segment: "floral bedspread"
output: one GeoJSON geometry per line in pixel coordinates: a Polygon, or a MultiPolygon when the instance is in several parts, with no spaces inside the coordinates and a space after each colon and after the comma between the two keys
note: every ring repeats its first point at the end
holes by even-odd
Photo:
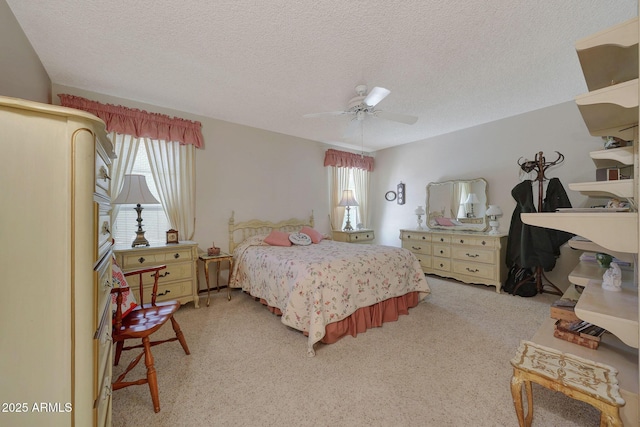
{"type": "Polygon", "coordinates": [[[373,305],[387,299],[403,295],[413,291],[429,293],[429,288],[418,260],[410,251],[402,248],[377,245],[354,244],[324,240],[315,245],[283,247],[270,246],[263,242],[264,236],[252,236],[240,244],[234,251],[234,266],[230,286],[243,289],[251,295],[265,300],[268,305],[280,309],[282,313],[281,321],[286,325],[308,333],[308,355],[314,355],[313,345],[325,336],[325,325],[347,318],[359,308],[373,305]]]}

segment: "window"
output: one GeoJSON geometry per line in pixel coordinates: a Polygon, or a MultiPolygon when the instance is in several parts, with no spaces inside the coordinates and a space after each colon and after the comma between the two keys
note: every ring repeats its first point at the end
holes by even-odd
{"type": "MultiPolygon", "coordinates": [[[[152,244],[162,244],[166,243],[166,233],[171,227],[163,208],[161,204],[154,205],[142,205],[143,209],[141,216],[143,220],[142,225],[145,232],[145,238],[152,244]]],[[[132,242],[136,237],[135,233],[138,225],[137,220],[137,213],[135,210],[135,205],[122,205],[119,212],[113,227],[114,240],[119,244],[124,244],[132,242]]],[[[139,174],[145,176],[149,189],[156,199],[160,200],[154,180],[152,176],[146,150],[142,142],[137,151],[133,167],[132,174],[139,174]]]]}

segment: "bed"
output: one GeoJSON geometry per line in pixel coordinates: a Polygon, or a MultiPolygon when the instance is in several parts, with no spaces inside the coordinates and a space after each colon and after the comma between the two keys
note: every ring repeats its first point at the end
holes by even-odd
{"type": "Polygon", "coordinates": [[[408,250],[396,247],[336,242],[326,238],[309,245],[273,246],[264,241],[274,230],[295,234],[305,226],[314,229],[313,213],[308,220],[293,219],[276,223],[257,220],[236,223],[232,214],[229,223],[229,248],[235,259],[229,287],[239,288],[260,301],[281,318],[282,323],[307,335],[307,356],[315,356],[314,345],[319,342],[330,344],[347,335],[355,336],[369,328],[381,326],[385,322],[394,321],[414,307],[431,291],[416,257],[408,250]]]}

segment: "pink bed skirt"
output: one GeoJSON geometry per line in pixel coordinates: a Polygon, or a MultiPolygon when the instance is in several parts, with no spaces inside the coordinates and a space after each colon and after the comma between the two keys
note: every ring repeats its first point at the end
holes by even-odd
{"type": "MultiPolygon", "coordinates": [[[[415,307],[419,302],[419,292],[415,291],[398,297],[391,298],[371,306],[360,308],[350,316],[340,321],[333,323],[327,325],[325,335],[321,342],[328,344],[334,343],[346,335],[350,335],[356,337],[358,333],[362,333],[371,328],[375,327],[379,327],[386,322],[396,321],[400,315],[405,315],[409,313],[409,308],[415,307]]],[[[281,311],[277,308],[268,306],[264,300],[260,299],[261,303],[267,306],[270,311],[277,315],[282,315],[281,311]]]]}

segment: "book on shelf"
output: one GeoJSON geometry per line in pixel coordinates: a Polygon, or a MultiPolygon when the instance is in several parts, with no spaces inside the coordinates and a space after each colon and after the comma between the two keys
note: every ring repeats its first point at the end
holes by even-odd
{"type": "Polygon", "coordinates": [[[588,322],[579,320],[575,321],[557,320],[554,330],[554,337],[592,349],[597,349],[602,335],[607,331],[603,328],[599,327],[588,322]]]}
{"type": "Polygon", "coordinates": [[[571,322],[580,320],[575,313],[575,306],[577,301],[565,298],[561,298],[553,302],[550,308],[550,317],[559,320],[569,321],[571,322]]]}

